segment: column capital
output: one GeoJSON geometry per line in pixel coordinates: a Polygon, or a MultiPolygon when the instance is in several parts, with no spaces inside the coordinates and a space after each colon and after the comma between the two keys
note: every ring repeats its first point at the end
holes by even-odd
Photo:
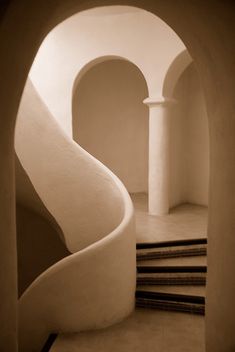
{"type": "Polygon", "coordinates": [[[159,96],[155,97],[149,97],[145,99],[144,99],[143,103],[149,106],[149,107],[164,106],[168,106],[174,104],[178,103],[176,102],[178,101],[173,98],[170,98],[162,96],[159,96]]]}

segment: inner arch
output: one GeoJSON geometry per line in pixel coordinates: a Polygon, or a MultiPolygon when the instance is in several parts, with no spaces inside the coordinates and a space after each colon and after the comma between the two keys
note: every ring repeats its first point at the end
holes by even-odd
{"type": "Polygon", "coordinates": [[[143,103],[144,98],[149,95],[146,82],[141,72],[135,65],[128,61],[118,58],[109,58],[102,62],[96,63],[85,72],[80,79],[74,86],[72,107],[73,113],[73,139],[85,149],[108,167],[123,181],[129,192],[147,192],[148,164],[148,109],[143,103]]]}

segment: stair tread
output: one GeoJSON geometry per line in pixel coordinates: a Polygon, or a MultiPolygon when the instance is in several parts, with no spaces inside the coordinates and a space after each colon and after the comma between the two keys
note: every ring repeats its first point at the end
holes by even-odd
{"type": "Polygon", "coordinates": [[[205,296],[206,292],[206,290],[205,286],[201,286],[185,285],[186,286],[178,285],[138,285],[136,289],[138,291],[157,292],[175,294],[189,295],[206,297],[205,296]]]}
{"type": "Polygon", "coordinates": [[[158,252],[175,251],[183,251],[198,250],[203,249],[204,251],[207,247],[207,245],[205,244],[194,244],[196,245],[191,245],[173,246],[159,247],[142,248],[138,248],[137,250],[137,254],[141,254],[148,253],[158,252]]]}
{"type": "Polygon", "coordinates": [[[140,266],[138,264],[137,268],[137,272],[140,273],[175,273],[173,274],[184,273],[188,274],[195,273],[206,273],[207,271],[207,267],[205,266],[172,266],[168,265],[168,266],[161,265],[157,266],[153,266],[149,265],[145,266],[144,265],[140,266]]]}
{"type": "Polygon", "coordinates": [[[205,285],[206,283],[206,273],[204,272],[184,273],[186,272],[180,273],[166,273],[168,272],[161,273],[147,272],[149,273],[142,272],[144,273],[137,273],[137,285],[205,285]]]}
{"type": "Polygon", "coordinates": [[[172,247],[181,246],[200,245],[206,245],[207,243],[207,238],[205,237],[198,237],[200,238],[188,239],[170,240],[166,241],[146,242],[141,242],[136,244],[137,249],[145,248],[149,248],[172,247]]]}
{"type": "Polygon", "coordinates": [[[206,277],[206,273],[202,272],[169,272],[165,272],[161,273],[157,272],[157,273],[152,272],[148,272],[146,273],[137,273],[137,278],[145,278],[143,277],[150,278],[159,278],[164,277],[175,278],[180,277],[184,278],[199,277],[206,277]]]}
{"type": "Polygon", "coordinates": [[[153,300],[142,298],[137,298],[136,301],[136,306],[142,308],[146,308],[155,309],[176,311],[187,312],[197,314],[202,314],[202,316],[205,312],[205,305],[203,304],[194,303],[182,302],[171,301],[159,300],[153,300]]]}
{"type": "Polygon", "coordinates": [[[205,306],[205,303],[199,302],[194,302],[180,301],[176,299],[175,298],[175,301],[173,297],[168,299],[163,297],[163,298],[156,299],[147,297],[137,297],[136,300],[136,302],[143,302],[147,304],[153,304],[153,305],[158,303],[167,304],[173,304],[188,305],[205,306]]]}
{"type": "Polygon", "coordinates": [[[138,260],[138,266],[157,266],[161,265],[168,266],[194,266],[192,265],[201,266],[206,266],[207,264],[207,257],[205,256],[191,256],[189,257],[180,257],[174,258],[154,259],[148,259],[138,260]]]}

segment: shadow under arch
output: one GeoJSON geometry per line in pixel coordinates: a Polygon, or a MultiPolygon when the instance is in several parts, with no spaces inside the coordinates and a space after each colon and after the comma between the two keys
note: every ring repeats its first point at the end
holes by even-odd
{"type": "Polygon", "coordinates": [[[163,96],[169,98],[173,98],[173,95],[174,89],[181,75],[185,70],[193,61],[188,51],[184,50],[177,56],[170,66],[166,74],[165,79],[163,85],[163,96]]]}
{"type": "Polygon", "coordinates": [[[96,58],[85,65],[78,74],[74,82],[72,94],[72,128],[73,138],[79,145],[109,168],[112,172],[118,176],[124,184],[130,193],[141,192],[147,192],[148,186],[148,109],[143,102],[144,98],[148,95],[148,87],[144,76],[139,67],[129,60],[115,55],[109,55],[96,58]]]}
{"type": "Polygon", "coordinates": [[[73,86],[72,89],[72,101],[73,99],[74,93],[77,88],[79,83],[84,75],[91,69],[95,66],[104,62],[114,60],[120,60],[125,61],[131,64],[137,68],[142,75],[144,80],[145,81],[148,93],[149,94],[148,82],[143,72],[139,66],[135,63],[129,59],[123,56],[115,55],[113,55],[109,54],[111,55],[100,56],[93,59],[86,63],[81,69],[78,73],[74,80],[73,86]]]}

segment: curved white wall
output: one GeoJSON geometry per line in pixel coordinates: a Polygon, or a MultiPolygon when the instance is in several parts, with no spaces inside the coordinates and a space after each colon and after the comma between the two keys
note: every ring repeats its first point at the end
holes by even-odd
{"type": "Polygon", "coordinates": [[[33,282],[22,295],[19,302],[19,338],[20,350],[26,352],[39,351],[50,333],[56,331],[71,332],[85,329],[100,328],[114,324],[129,315],[134,308],[136,277],[136,242],[133,215],[133,207],[128,193],[117,177],[108,169],[80,147],[63,132],[38,96],[33,84],[28,80],[25,87],[18,115],[15,142],[16,150],[19,158],[40,197],[63,231],[66,245],[73,254],[69,255],[49,268],[38,277],[33,282]]]}
{"type": "Polygon", "coordinates": [[[66,135],[41,101],[32,83],[28,81],[25,87],[18,115],[15,137],[15,146],[17,154],[36,191],[47,208],[63,231],[67,246],[71,252],[77,251],[100,239],[105,235],[115,229],[122,219],[125,210],[119,185],[120,181],[104,166],[87,153],[66,135]]]}
{"type": "Polygon", "coordinates": [[[174,60],[185,48],[182,42],[172,29],[160,19],[151,13],[133,7],[119,6],[112,6],[107,8],[103,7],[85,11],[72,16],[60,24],[51,31],[42,44],[31,69],[30,76],[36,88],[51,112],[59,122],[65,131],[70,135],[72,134],[72,114],[71,107],[73,84],[75,79],[84,66],[93,60],[100,57],[114,55],[124,58],[134,63],[142,72],[146,80],[150,95],[162,95],[164,80],[169,67],[174,60]]]}
{"type": "Polygon", "coordinates": [[[111,60],[97,64],[84,74],[75,89],[73,99],[73,134],[75,141],[109,168],[120,178],[127,188],[129,192],[147,192],[148,186],[148,108],[143,103],[144,98],[148,95],[146,83],[143,76],[136,66],[127,61],[121,60],[111,60]]]}

